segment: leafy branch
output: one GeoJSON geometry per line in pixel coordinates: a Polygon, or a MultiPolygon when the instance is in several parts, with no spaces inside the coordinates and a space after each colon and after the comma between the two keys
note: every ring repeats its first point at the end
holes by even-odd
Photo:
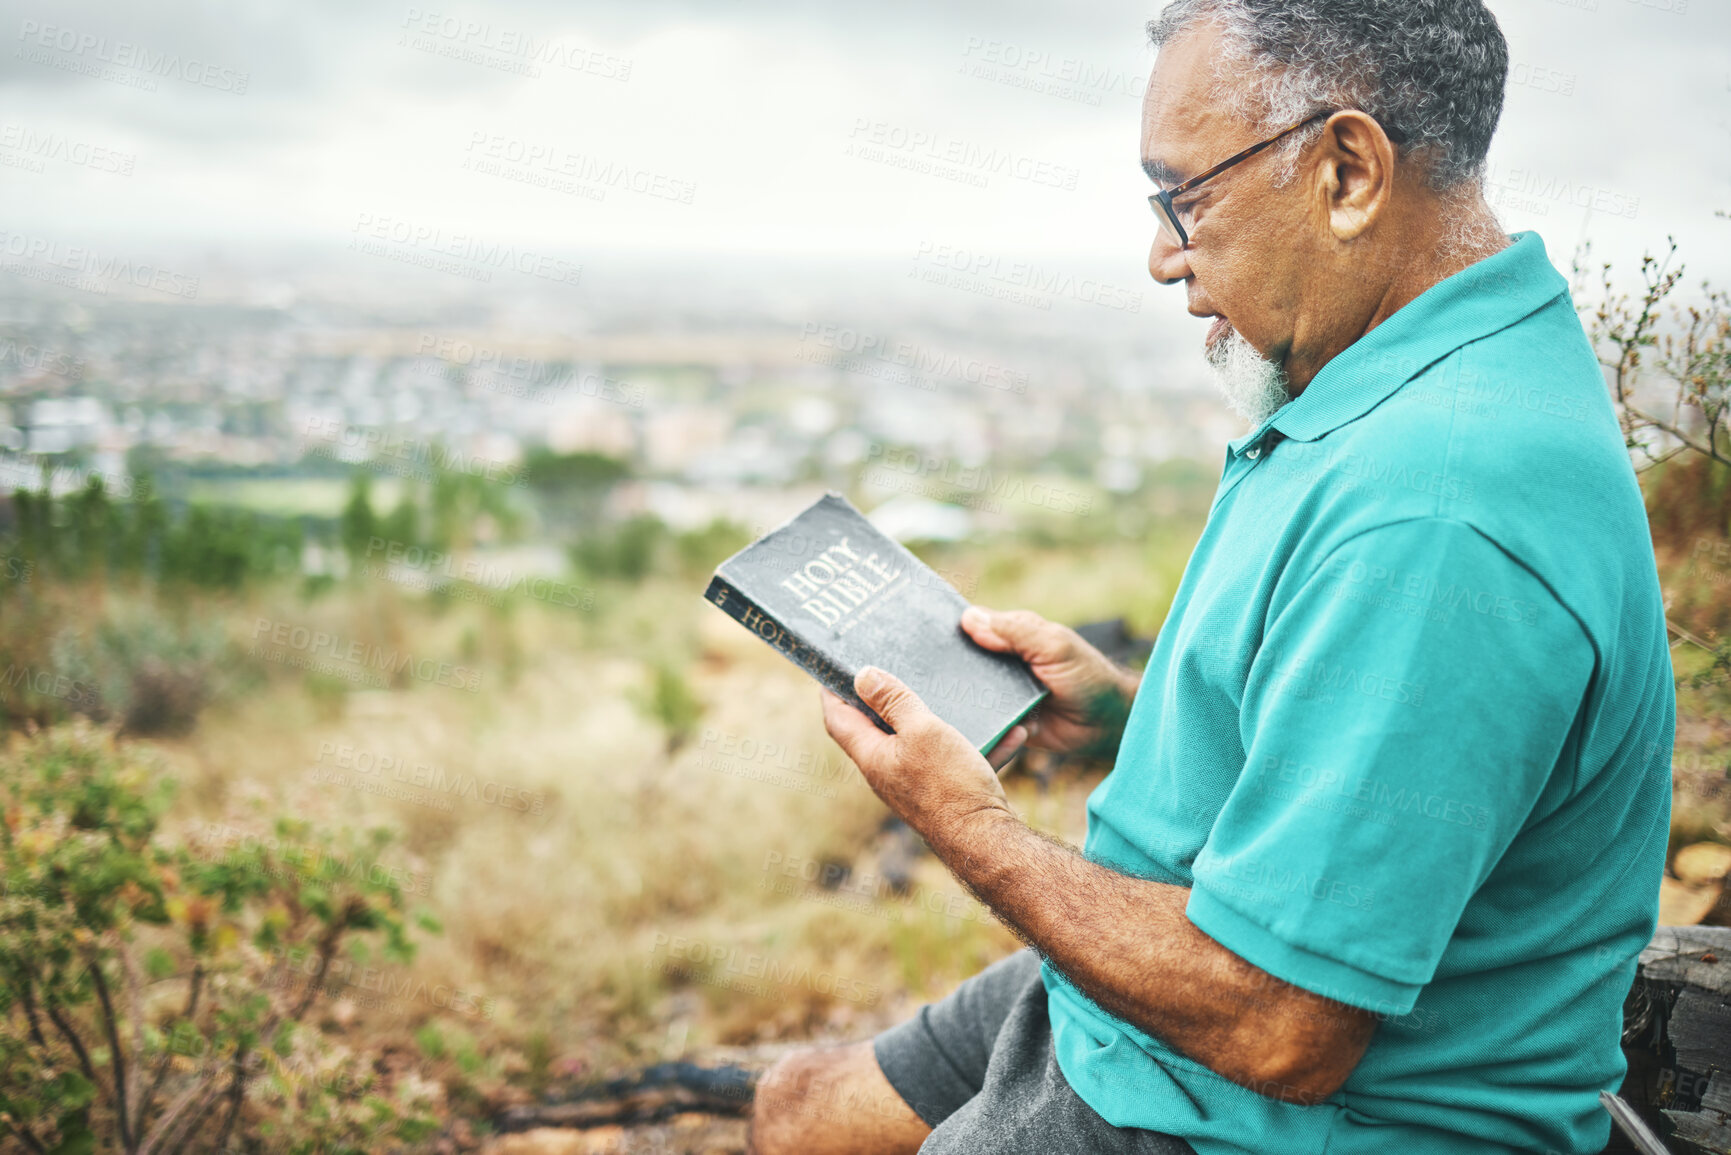
{"type": "MultiPolygon", "coordinates": [[[[404,964],[413,957],[399,872],[374,869],[389,837],[382,831],[342,839],[317,835],[303,821],[279,820],[272,836],[218,840],[218,845],[167,844],[157,836],[173,785],[102,731],[83,725],[31,736],[0,757],[0,1128],[32,1152],[78,1155],[99,1150],[144,1155],[223,1150],[253,1111],[301,1118],[296,1150],[363,1151],[388,1137],[412,1141],[436,1129],[423,1100],[392,1102],[375,1093],[348,1104],[322,1079],[257,1078],[285,1075],[291,1057],[309,1070],[333,1070],[344,1063],[303,1022],[326,987],[321,978],[340,950],[364,956],[379,939],[384,958],[404,964]],[[305,955],[318,961],[302,987],[285,960],[305,955]]],[[[369,1071],[354,1083],[364,1091],[377,1091],[369,1071]]]]}
{"type": "Polygon", "coordinates": [[[1683,279],[1684,266],[1676,261],[1679,246],[1668,236],[1668,250],[1661,259],[1645,253],[1640,268],[1642,287],[1638,294],[1617,291],[1610,262],[1598,266],[1598,304],[1583,305],[1591,255],[1590,241],[1577,252],[1573,267],[1576,306],[1587,315],[1589,337],[1602,365],[1609,371],[1610,386],[1627,446],[1645,458],[1637,468],[1646,469],[1689,451],[1723,464],[1731,465],[1731,295],[1703,281],[1701,303],[1665,306],[1683,279]],[[1649,401],[1654,386],[1669,397],[1667,405],[1649,401]]]}

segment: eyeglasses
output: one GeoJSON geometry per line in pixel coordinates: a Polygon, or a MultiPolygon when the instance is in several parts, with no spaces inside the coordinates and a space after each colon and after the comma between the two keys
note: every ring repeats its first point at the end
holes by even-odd
{"type": "MultiPolygon", "coordinates": [[[[1320,119],[1328,117],[1341,110],[1331,109],[1315,113],[1289,126],[1273,136],[1242,151],[1198,175],[1172,188],[1151,194],[1148,198],[1158,220],[1162,232],[1181,249],[1188,249],[1190,245],[1189,233],[1180,218],[1180,210],[1172,204],[1175,197],[1192,190],[1221,173],[1263,151],[1290,134],[1320,119]]],[[[1392,142],[1399,144],[1406,140],[1406,134],[1397,129],[1384,127],[1384,131],[1392,142]]]]}

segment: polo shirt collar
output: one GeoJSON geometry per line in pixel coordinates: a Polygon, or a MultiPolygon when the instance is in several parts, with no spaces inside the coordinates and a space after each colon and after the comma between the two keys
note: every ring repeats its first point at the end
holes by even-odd
{"type": "Polygon", "coordinates": [[[1326,364],[1301,394],[1249,434],[1228,444],[1235,457],[1262,441],[1271,427],[1287,438],[1312,442],[1364,415],[1429,366],[1463,346],[1519,322],[1568,291],[1568,283],[1550,263],[1541,237],[1534,231],[1513,234],[1511,246],[1435,284],[1326,364]]]}

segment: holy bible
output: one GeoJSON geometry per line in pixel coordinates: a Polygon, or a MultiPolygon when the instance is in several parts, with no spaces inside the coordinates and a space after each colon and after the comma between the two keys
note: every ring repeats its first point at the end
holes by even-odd
{"type": "Polygon", "coordinates": [[[1048,693],[1020,658],[983,649],[965,634],[959,622],[968,600],[905,548],[879,531],[840,494],[830,493],[719,566],[704,596],[874,721],[885,733],[894,731],[853,692],[853,680],[869,664],[900,678],[938,716],[953,726],[985,754],[1048,693]]]}

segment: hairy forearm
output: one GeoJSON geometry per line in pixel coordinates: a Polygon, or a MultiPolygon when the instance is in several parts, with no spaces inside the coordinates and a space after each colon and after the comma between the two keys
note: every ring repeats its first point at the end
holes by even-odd
{"type": "Polygon", "coordinates": [[[1375,1024],[1369,1016],[1281,982],[1224,948],[1194,926],[1185,915],[1188,888],[1128,876],[1089,861],[1073,849],[1036,833],[1004,808],[978,813],[932,843],[934,850],[969,888],[1101,1007],[1162,1040],[1226,1078],[1274,1098],[1312,1103],[1332,1093],[1352,1070],[1375,1024]]]}

